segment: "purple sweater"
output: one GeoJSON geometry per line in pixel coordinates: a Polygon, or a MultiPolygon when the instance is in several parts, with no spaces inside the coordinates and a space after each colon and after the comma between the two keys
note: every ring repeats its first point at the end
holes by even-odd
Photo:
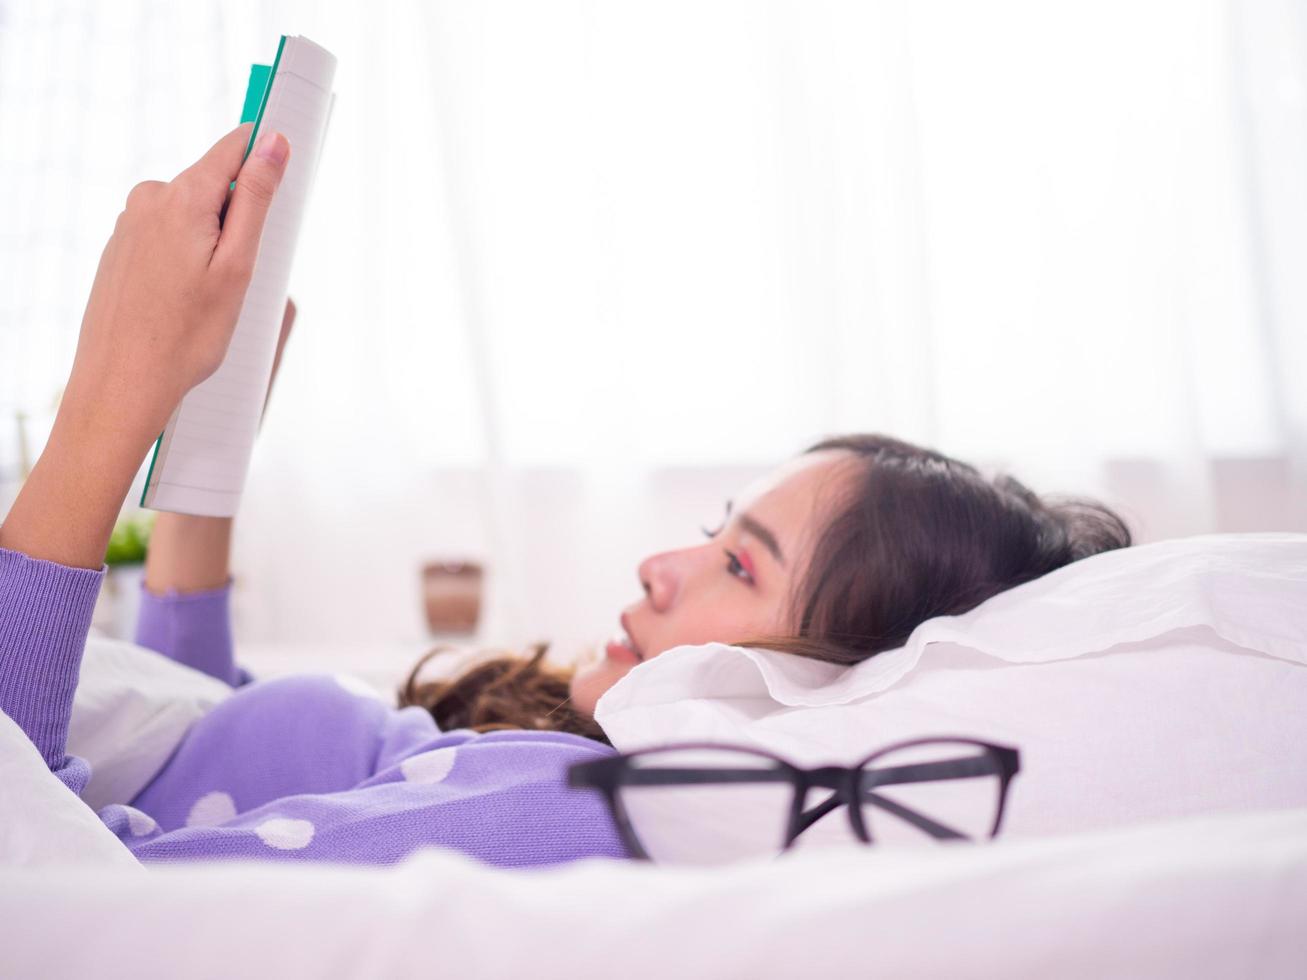
{"type": "MultiPolygon", "coordinates": [[[[600,796],[565,785],[568,764],[612,754],[612,748],[576,735],[536,731],[442,732],[421,707],[396,708],[346,690],[328,676],[305,675],[257,682],[234,664],[228,610],[230,579],[223,589],[157,598],[143,589],[136,642],[234,685],[238,690],[193,725],[166,764],[130,803],[105,806],[97,815],[142,862],[228,857],[389,864],[428,844],[452,848],[499,866],[518,867],[555,864],[589,856],[627,856],[600,796]]],[[[87,761],[65,753],[69,718],[92,613],[106,571],[73,568],[0,547],[0,708],[27,733],[51,769],[73,792],[80,793],[91,775],[87,761]]]]}

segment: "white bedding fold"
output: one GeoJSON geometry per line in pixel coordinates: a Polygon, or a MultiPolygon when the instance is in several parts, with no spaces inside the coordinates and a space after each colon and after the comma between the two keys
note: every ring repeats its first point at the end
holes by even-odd
{"type": "Polygon", "coordinates": [[[229,864],[152,868],[148,875],[124,876],[111,870],[11,871],[0,873],[0,976],[152,978],[258,976],[406,977],[663,978],[841,976],[1034,978],[1300,976],[1307,946],[1307,810],[1195,819],[1072,837],[892,853],[855,848],[704,871],[591,861],[555,870],[528,873],[497,871],[450,853],[424,852],[389,870],[229,864]]]}

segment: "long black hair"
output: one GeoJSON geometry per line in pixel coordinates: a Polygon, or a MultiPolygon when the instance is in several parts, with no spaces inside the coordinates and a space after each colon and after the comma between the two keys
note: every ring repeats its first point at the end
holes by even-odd
{"type": "Polygon", "coordinates": [[[1039,497],[1011,476],[984,477],[975,467],[937,452],[881,435],[859,434],[826,438],[805,451],[843,450],[854,454],[864,465],[824,532],[818,537],[805,572],[792,596],[793,636],[746,639],[742,645],[763,646],[848,665],[903,644],[916,626],[934,616],[962,614],[995,594],[1093,554],[1131,545],[1131,533],[1121,517],[1099,502],[1077,497],[1039,497]]]}

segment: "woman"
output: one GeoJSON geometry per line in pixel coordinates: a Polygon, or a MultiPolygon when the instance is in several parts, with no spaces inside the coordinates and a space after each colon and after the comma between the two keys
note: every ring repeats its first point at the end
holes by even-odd
{"type": "MultiPolygon", "coordinates": [[[[636,665],[679,645],[716,640],[746,642],[849,665],[902,643],[917,624],[932,616],[965,611],[991,595],[1087,555],[1130,543],[1119,518],[1091,502],[1049,505],[1009,478],[988,482],[969,466],[889,438],[853,436],[822,442],[744,492],[705,543],[649,557],[638,569],[645,596],[621,615],[622,631],[597,662],[568,676],[543,669],[539,659],[495,661],[450,684],[420,685],[415,668],[397,709],[351,693],[327,677],[304,676],[254,683],[232,663],[227,607],[227,523],[162,514],[152,544],[137,640],[241,688],[195,724],[165,766],[133,800],[101,809],[102,821],[143,861],[235,857],[390,863],[427,844],[452,847],[496,864],[522,866],[625,853],[600,799],[564,785],[569,764],[611,753],[592,717],[597,699],[636,665]]],[[[227,348],[251,273],[262,226],[290,151],[283,137],[266,133],[242,166],[248,131],[243,125],[169,184],[146,183],[134,189],[104,253],[88,305],[70,378],[49,443],[0,530],[0,707],[28,734],[52,770],[76,793],[86,785],[90,768],[65,752],[69,714],[110,530],[144,455],[186,391],[215,371],[227,348]]]]}

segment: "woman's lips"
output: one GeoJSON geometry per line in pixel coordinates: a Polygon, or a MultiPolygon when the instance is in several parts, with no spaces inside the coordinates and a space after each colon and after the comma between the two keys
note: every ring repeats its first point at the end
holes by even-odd
{"type": "Polygon", "coordinates": [[[638,664],[642,660],[637,652],[623,641],[615,638],[606,643],[605,651],[608,658],[615,661],[632,665],[638,664]]]}
{"type": "Polygon", "coordinates": [[[605,648],[608,657],[615,660],[632,664],[641,662],[644,658],[639,648],[630,635],[627,617],[623,614],[620,621],[623,628],[609,640],[605,648]]]}

